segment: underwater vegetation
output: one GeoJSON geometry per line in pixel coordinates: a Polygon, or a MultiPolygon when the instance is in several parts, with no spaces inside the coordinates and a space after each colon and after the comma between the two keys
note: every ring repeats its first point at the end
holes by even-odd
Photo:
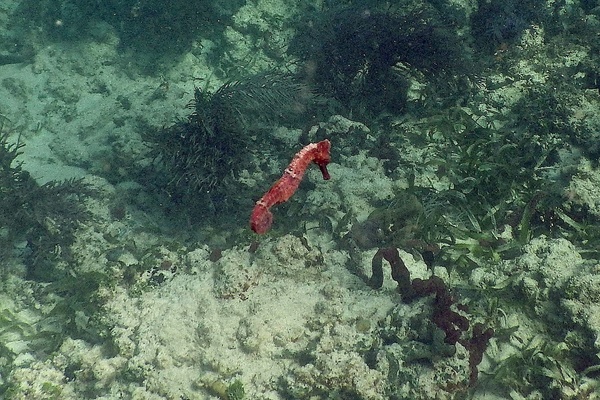
{"type": "Polygon", "coordinates": [[[545,10],[545,1],[535,0],[520,1],[512,0],[507,1],[499,0],[488,1],[486,0],[479,0],[478,3],[477,11],[471,15],[471,28],[476,47],[482,51],[489,54],[493,53],[500,48],[516,42],[520,39],[522,33],[533,24],[541,24],[547,17],[545,10]]]}
{"type": "MultiPolygon", "coordinates": [[[[541,238],[564,238],[578,245],[578,256],[597,258],[599,237],[598,220],[584,205],[577,205],[568,198],[568,185],[582,153],[572,148],[582,135],[589,135],[587,152],[597,144],[588,128],[583,127],[572,115],[571,100],[566,89],[553,90],[540,87],[534,89],[518,103],[512,113],[494,115],[491,122],[478,114],[455,106],[421,121],[427,136],[428,150],[419,162],[404,160],[401,155],[397,162],[407,171],[409,185],[388,202],[375,209],[365,221],[354,223],[344,239],[350,241],[348,269],[376,288],[381,286],[383,259],[389,262],[403,300],[413,298],[414,290],[395,248],[405,250],[422,259],[430,269],[443,266],[452,280],[439,282],[452,290],[456,278],[468,279],[473,271],[479,269],[487,273],[498,265],[518,265],[515,260],[525,251],[533,240],[541,238]],[[369,278],[360,270],[361,252],[356,250],[378,249],[372,261],[373,276],[369,278]],[[436,188],[415,182],[415,176],[422,176],[430,170],[439,180],[436,188]]],[[[588,334],[584,323],[572,334],[575,339],[567,345],[563,343],[565,331],[572,330],[561,321],[546,333],[547,340],[563,348],[558,352],[538,339],[523,339],[522,346],[515,346],[515,354],[499,362],[485,379],[487,386],[499,382],[517,390],[512,397],[533,392],[536,387],[549,398],[556,398],[560,381],[583,396],[592,392],[597,384],[587,387],[584,381],[597,379],[598,355],[584,356],[581,349],[591,347],[595,333],[588,334]],[[527,376],[527,384],[511,384],[523,378],[527,376]]],[[[475,310],[474,316],[519,313],[529,309],[527,294],[515,299],[515,289],[540,278],[524,273],[516,267],[515,276],[510,273],[498,285],[475,289],[470,282],[460,284],[456,291],[490,302],[489,310],[475,310]]],[[[482,334],[488,326],[494,329],[496,343],[506,343],[517,327],[496,321],[480,326],[482,334]]],[[[442,312],[450,320],[433,322],[443,330],[456,326],[451,313],[442,312]]],[[[544,318],[554,325],[557,312],[551,306],[544,318]]],[[[552,295],[562,300],[566,295],[561,285],[552,295]]],[[[438,318],[440,312],[434,300],[432,318],[438,318]]]]}
{"type": "Polygon", "coordinates": [[[222,400],[243,400],[245,397],[245,391],[243,385],[241,381],[236,379],[228,385],[227,385],[222,381],[219,380],[209,383],[208,388],[215,396],[222,400]]]}
{"type": "MultiPolygon", "coordinates": [[[[0,261],[2,265],[3,291],[15,284],[5,269],[11,258],[22,259],[26,268],[20,288],[23,292],[18,295],[19,302],[31,305],[32,312],[15,311],[11,302],[0,304],[0,359],[0,373],[3,379],[0,383],[0,394],[13,399],[7,380],[13,366],[12,361],[26,350],[31,353],[48,354],[58,349],[67,336],[82,338],[91,342],[97,342],[107,331],[93,316],[100,306],[98,288],[107,284],[107,275],[93,271],[84,272],[78,271],[73,261],[76,255],[71,247],[82,222],[91,219],[83,200],[94,195],[95,191],[81,180],[53,181],[40,185],[23,168],[18,158],[24,145],[18,137],[16,143],[9,140],[12,132],[7,128],[8,122],[3,119],[0,128],[0,261]]],[[[59,397],[62,388],[47,386],[48,391],[59,397]]]]}
{"type": "MultiPolygon", "coordinates": [[[[600,155],[600,122],[587,111],[580,110],[578,106],[579,98],[584,92],[573,92],[572,82],[566,82],[558,75],[553,81],[552,85],[531,89],[528,93],[515,107],[519,125],[517,129],[523,132],[527,131],[542,134],[554,135],[555,138],[571,143],[591,160],[597,160],[600,155]]],[[[591,78],[596,72],[578,64],[576,73],[581,75],[585,73],[591,78]]],[[[589,80],[590,87],[583,86],[583,89],[594,89],[599,84],[589,80]]],[[[595,62],[589,59],[589,63],[595,62]]]]}
{"type": "MultiPolygon", "coordinates": [[[[566,118],[559,112],[553,112],[541,102],[528,102],[524,100],[516,114],[503,121],[499,127],[480,123],[477,115],[471,115],[460,108],[448,109],[445,113],[423,120],[429,131],[429,142],[432,150],[421,164],[406,163],[405,168],[419,175],[432,168],[440,179],[447,181],[448,188],[432,188],[415,185],[409,174],[409,189],[399,193],[387,204],[374,210],[366,221],[354,225],[346,237],[362,249],[394,246],[419,252],[436,249],[436,262],[455,268],[460,265],[465,267],[477,265],[480,257],[492,260],[514,257],[522,246],[532,238],[541,235],[574,237],[583,234],[594,235],[595,217],[567,202],[566,191],[572,169],[565,165],[564,157],[573,162],[567,155],[571,148],[570,137],[557,135],[554,124],[566,125],[566,118]],[[535,118],[534,110],[545,113],[544,118],[535,118]],[[534,115],[531,119],[525,115],[534,115]]],[[[497,115],[498,120],[505,118],[497,115]]],[[[577,152],[571,156],[577,158],[577,152]]]]}
{"type": "MultiPolygon", "coordinates": [[[[466,311],[466,307],[457,303],[456,297],[442,279],[434,275],[425,280],[417,278],[411,280],[410,273],[401,259],[397,248],[380,248],[372,259],[372,275],[369,281],[369,285],[376,289],[382,288],[383,280],[383,270],[382,261],[386,260],[390,265],[392,278],[398,283],[397,289],[401,296],[403,302],[408,304],[419,298],[434,295],[433,309],[431,318],[433,323],[444,332],[444,343],[450,346],[455,346],[458,342],[469,352],[469,382],[468,386],[472,387],[477,383],[478,375],[478,364],[482,361],[483,355],[495,331],[491,328],[486,328],[480,323],[473,325],[470,339],[465,337],[470,327],[471,323],[469,319],[451,308],[455,306],[459,311],[466,311]]],[[[449,350],[450,355],[455,351],[449,350]]]]}
{"type": "Polygon", "coordinates": [[[21,164],[17,159],[23,146],[19,141],[13,144],[8,141],[10,134],[4,123],[0,128],[0,225],[2,229],[0,240],[1,254],[14,252],[15,242],[26,240],[24,252],[27,266],[27,279],[46,281],[58,279],[57,272],[54,268],[54,263],[59,257],[69,258],[70,246],[75,239],[75,233],[78,226],[88,215],[81,201],[93,193],[81,180],[53,181],[40,185],[27,172],[22,169],[21,164]]]}
{"type": "Polygon", "coordinates": [[[427,4],[416,7],[407,6],[379,7],[372,5],[360,4],[348,6],[333,6],[308,16],[299,24],[298,32],[289,45],[289,53],[303,62],[307,80],[314,84],[319,92],[335,98],[348,110],[377,114],[381,112],[401,112],[405,105],[409,77],[429,81],[440,89],[455,84],[476,74],[477,68],[470,56],[470,52],[453,27],[446,23],[435,8],[427,4]]]}
{"type": "Polygon", "coordinates": [[[248,168],[253,157],[268,158],[271,154],[269,148],[278,148],[264,132],[277,123],[294,123],[312,107],[313,95],[305,85],[296,81],[291,75],[272,74],[268,73],[249,77],[224,84],[214,93],[208,93],[196,87],[194,101],[189,105],[194,111],[184,120],[162,129],[158,129],[146,136],[145,140],[150,144],[158,173],[161,190],[166,190],[175,201],[182,198],[199,197],[203,199],[221,194],[241,171],[248,168]]]}

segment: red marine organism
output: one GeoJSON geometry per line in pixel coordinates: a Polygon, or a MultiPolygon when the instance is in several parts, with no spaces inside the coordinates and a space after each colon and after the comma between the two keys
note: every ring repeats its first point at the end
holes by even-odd
{"type": "Polygon", "coordinates": [[[270,189],[256,203],[250,218],[250,225],[252,230],[259,234],[265,234],[270,228],[273,220],[273,216],[269,209],[275,205],[287,201],[294,193],[297,189],[309,164],[313,162],[320,168],[324,180],[328,180],[330,177],[326,167],[330,160],[330,144],[329,140],[324,140],[317,143],[313,143],[309,144],[300,150],[294,157],[284,172],[280,179],[276,181],[270,189]]]}

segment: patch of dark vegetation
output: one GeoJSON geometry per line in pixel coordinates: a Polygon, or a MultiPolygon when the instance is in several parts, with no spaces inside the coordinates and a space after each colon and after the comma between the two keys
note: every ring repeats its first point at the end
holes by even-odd
{"type": "Polygon", "coordinates": [[[152,148],[153,163],[152,180],[146,182],[159,191],[164,191],[177,203],[186,203],[187,207],[196,203],[204,213],[208,206],[230,208],[225,202],[235,201],[231,196],[226,196],[228,186],[241,171],[250,167],[252,159],[257,155],[268,161],[270,151],[277,150],[282,144],[273,143],[273,139],[266,132],[278,124],[293,125],[301,121],[298,117],[305,114],[312,106],[314,98],[307,86],[298,82],[291,75],[271,74],[260,74],[225,84],[212,94],[196,88],[194,101],[189,105],[194,111],[185,119],[165,128],[152,130],[144,138],[152,148]]]}
{"type": "Polygon", "coordinates": [[[376,115],[384,111],[396,113],[405,108],[409,78],[430,83],[437,91],[456,94],[456,87],[477,73],[477,68],[463,39],[456,33],[457,29],[444,20],[434,7],[426,3],[416,7],[396,6],[392,9],[372,6],[332,6],[323,11],[309,15],[299,26],[297,34],[290,44],[289,52],[303,62],[307,80],[315,84],[318,90],[336,99],[348,110],[376,115]]]}
{"type": "Polygon", "coordinates": [[[81,221],[90,217],[82,204],[82,199],[91,195],[93,191],[81,180],[75,179],[58,182],[54,180],[40,186],[22,167],[22,163],[16,160],[21,153],[22,143],[11,144],[8,140],[9,134],[5,131],[0,131],[0,225],[2,229],[0,239],[1,254],[12,254],[15,243],[22,241],[28,243],[24,252],[27,269],[27,279],[46,281],[58,279],[56,265],[59,260],[67,260],[71,259],[70,246],[74,242],[76,231],[81,221]]]}
{"type": "Polygon", "coordinates": [[[515,1],[495,0],[491,1],[485,0],[478,1],[478,9],[471,17],[471,28],[476,47],[481,51],[489,54],[493,53],[503,46],[507,46],[518,41],[525,30],[534,24],[541,24],[548,17],[545,8],[545,2],[538,0],[515,1]]]}

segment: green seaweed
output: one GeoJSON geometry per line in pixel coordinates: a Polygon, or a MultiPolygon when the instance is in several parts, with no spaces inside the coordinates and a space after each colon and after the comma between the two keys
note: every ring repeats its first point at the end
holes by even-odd
{"type": "Polygon", "coordinates": [[[321,11],[310,14],[299,22],[298,32],[289,47],[289,52],[311,67],[307,69],[307,78],[315,83],[319,90],[334,98],[354,113],[376,115],[382,112],[397,113],[405,109],[410,79],[425,81],[432,86],[432,91],[454,91],[453,85],[463,88],[468,74],[475,74],[479,67],[471,59],[469,50],[442,14],[428,3],[422,2],[417,5],[405,3],[398,4],[354,2],[350,5],[329,4],[321,11]]]}
{"type": "Polygon", "coordinates": [[[4,248],[3,254],[12,254],[11,249],[17,241],[26,240],[29,252],[26,258],[27,278],[48,281],[59,278],[61,274],[56,268],[59,259],[68,259],[70,255],[70,245],[75,241],[75,233],[81,221],[89,217],[82,202],[83,199],[92,195],[94,191],[80,179],[74,179],[63,181],[50,181],[40,186],[23,167],[18,158],[24,145],[18,136],[16,143],[9,142],[10,132],[4,123],[0,128],[0,225],[4,231],[0,239],[0,248],[4,248]]]}
{"type": "Polygon", "coordinates": [[[228,386],[226,390],[226,394],[227,400],[243,400],[245,397],[245,391],[243,385],[243,384],[240,380],[236,379],[228,386]]]}
{"type": "Polygon", "coordinates": [[[517,350],[498,362],[483,380],[483,384],[501,388],[512,398],[522,398],[532,395],[537,391],[537,395],[548,398],[584,398],[597,389],[598,383],[587,379],[575,370],[571,362],[567,357],[569,349],[566,343],[557,343],[541,336],[536,336],[526,341],[519,340],[522,344],[515,346],[517,350]]]}
{"type": "Polygon", "coordinates": [[[199,213],[204,221],[207,215],[219,214],[222,219],[231,217],[231,210],[239,208],[234,205],[250,197],[249,193],[244,197],[236,180],[241,171],[252,168],[253,159],[267,159],[273,149],[282,146],[265,133],[276,124],[297,124],[299,116],[305,114],[312,106],[314,98],[306,86],[287,74],[265,73],[226,83],[212,94],[197,88],[194,100],[189,106],[194,110],[187,118],[163,129],[155,129],[145,136],[145,141],[151,146],[151,155],[154,160],[152,171],[143,179],[158,192],[167,192],[172,204],[185,204],[184,211],[199,213]],[[230,196],[234,184],[237,196],[230,196]]]}

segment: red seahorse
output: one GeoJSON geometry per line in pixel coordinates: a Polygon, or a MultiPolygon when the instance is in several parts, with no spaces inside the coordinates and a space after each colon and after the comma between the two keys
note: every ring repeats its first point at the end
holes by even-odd
{"type": "Polygon", "coordinates": [[[323,176],[323,179],[328,180],[330,177],[326,167],[330,160],[330,144],[329,140],[324,140],[317,143],[313,143],[309,144],[303,148],[296,154],[283,174],[263,196],[256,203],[250,218],[250,225],[252,230],[259,234],[265,234],[270,228],[273,220],[273,216],[269,208],[275,205],[287,201],[294,193],[297,189],[309,164],[313,162],[319,167],[323,176]]]}

